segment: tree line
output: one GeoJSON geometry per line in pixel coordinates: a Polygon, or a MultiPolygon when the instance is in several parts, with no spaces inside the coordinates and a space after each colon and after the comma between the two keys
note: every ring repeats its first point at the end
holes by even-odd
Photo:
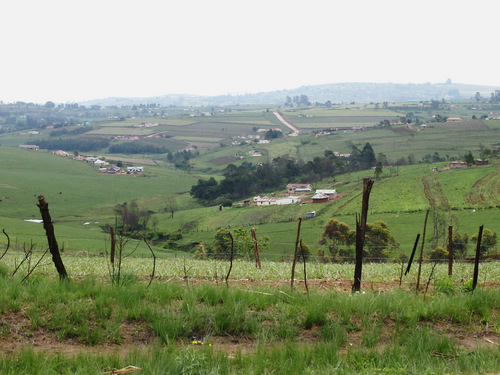
{"type": "Polygon", "coordinates": [[[223,171],[223,179],[219,182],[213,177],[206,179],[199,179],[197,183],[191,187],[190,194],[201,203],[206,205],[219,204],[226,200],[234,200],[281,188],[292,182],[312,183],[333,175],[347,172],[374,168],[377,162],[372,146],[368,143],[361,149],[354,145],[349,157],[338,157],[331,151],[325,151],[323,158],[318,156],[305,163],[286,156],[276,158],[271,161],[258,166],[248,162],[244,162],[239,166],[230,163],[223,171]]]}

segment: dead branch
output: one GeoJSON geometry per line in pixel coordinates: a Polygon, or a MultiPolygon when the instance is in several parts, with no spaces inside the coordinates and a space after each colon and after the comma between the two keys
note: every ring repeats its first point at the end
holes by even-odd
{"type": "Polygon", "coordinates": [[[2,229],[2,231],[7,238],[7,244],[6,248],[4,252],[0,257],[0,260],[5,256],[10,246],[10,238],[6,232],[5,229],[2,229]]]}
{"type": "Polygon", "coordinates": [[[227,274],[225,279],[227,287],[228,285],[228,280],[232,269],[234,253],[234,239],[231,233],[231,232],[228,231],[227,234],[230,237],[231,241],[231,245],[230,262],[230,266],[227,274]]]}
{"type": "Polygon", "coordinates": [[[31,243],[30,249],[28,250],[25,249],[25,256],[23,260],[16,266],[11,276],[14,277],[17,272],[24,262],[28,260],[31,256],[33,252],[33,247],[34,249],[35,244],[31,243]]]}
{"type": "Polygon", "coordinates": [[[24,282],[32,273],[37,267],[49,250],[50,249],[47,249],[36,263],[22,280],[21,282],[24,282]]]}
{"type": "Polygon", "coordinates": [[[147,241],[146,237],[144,235],[142,236],[144,241],[152,254],[153,258],[153,269],[151,275],[150,280],[147,286],[148,287],[150,286],[154,278],[156,266],[156,257],[154,252],[150,245],[147,241]]]}

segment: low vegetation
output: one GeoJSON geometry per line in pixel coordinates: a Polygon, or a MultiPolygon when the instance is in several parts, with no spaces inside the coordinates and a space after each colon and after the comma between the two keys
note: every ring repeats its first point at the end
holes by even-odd
{"type": "Polygon", "coordinates": [[[352,295],[338,290],[332,283],[332,290],[324,289],[319,281],[306,295],[301,288],[292,291],[284,285],[242,281],[231,283],[229,287],[188,278],[184,281],[156,281],[148,287],[130,272],[120,285],[112,285],[104,280],[89,276],[69,282],[61,282],[39,275],[22,284],[17,277],[9,278],[10,269],[2,263],[0,281],[3,292],[0,296],[2,351],[11,353],[2,357],[0,368],[2,374],[32,373],[47,374],[56,371],[63,373],[102,373],[132,365],[143,369],[144,373],[264,373],[289,374],[291,370],[301,373],[311,371],[319,373],[406,373],[411,372],[435,374],[446,372],[465,373],[500,372],[498,352],[500,295],[497,289],[482,288],[471,295],[465,284],[449,282],[447,278],[435,279],[433,292],[420,295],[386,284],[378,285],[376,290],[352,295]]]}
{"type": "Polygon", "coordinates": [[[499,104],[478,99],[451,105],[445,102],[364,104],[311,106],[299,98],[280,109],[283,117],[299,129],[297,137],[267,108],[161,108],[158,104],[121,108],[33,107],[28,104],[0,105],[0,156],[3,165],[0,180],[0,219],[4,230],[0,237],[0,374],[37,373],[106,373],[132,365],[142,368],[144,373],[226,374],[311,373],[499,373],[499,283],[497,231],[500,227],[500,201],[497,134],[500,121],[487,118],[499,104]],[[351,294],[354,223],[360,211],[362,182],[365,177],[376,179],[370,199],[365,255],[361,293],[351,294]],[[311,182],[315,188],[336,189],[336,197],[323,204],[310,204],[313,191],[301,197],[306,204],[260,207],[243,204],[255,195],[284,196],[286,183],[311,182]],[[47,245],[35,198],[42,193],[46,197],[70,282],[55,282],[53,265],[44,255],[47,245]],[[127,166],[146,165],[142,174],[102,174],[96,165],[43,151],[18,150],[20,144],[67,150],[68,155],[93,154],[126,170],[127,166]],[[415,269],[403,274],[417,234],[422,232],[427,209],[429,213],[421,276],[415,269]],[[298,218],[303,218],[300,237],[306,263],[295,270],[295,288],[290,289],[290,261],[295,250],[298,218]],[[485,225],[480,249],[479,288],[472,292],[473,259],[481,225],[485,225]],[[110,260],[112,226],[121,238],[119,279],[110,260]],[[448,227],[453,225],[454,271],[448,276],[448,227]],[[262,269],[257,268],[253,258],[257,243],[262,257],[262,269]],[[468,168],[450,169],[450,161],[465,160],[468,168]],[[456,124],[444,122],[448,116],[466,119],[456,124]]]}

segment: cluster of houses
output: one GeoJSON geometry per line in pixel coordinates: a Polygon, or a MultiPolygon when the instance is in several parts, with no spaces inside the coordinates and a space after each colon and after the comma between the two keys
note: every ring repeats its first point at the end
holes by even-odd
{"type": "MultiPolygon", "coordinates": [[[[89,163],[99,167],[99,173],[118,174],[135,174],[144,172],[144,167],[140,166],[129,166],[125,169],[122,170],[121,168],[115,165],[110,165],[109,162],[102,160],[97,157],[93,156],[79,155],[75,157],[76,160],[85,161],[89,163]]],[[[60,152],[65,152],[63,151],[57,151],[60,152]]]]}
{"type": "MultiPolygon", "coordinates": [[[[286,188],[288,196],[279,197],[271,197],[259,195],[253,198],[253,205],[260,206],[279,205],[283,205],[301,203],[309,202],[316,203],[325,203],[335,198],[336,196],[336,189],[316,189],[312,196],[308,196],[312,191],[312,186],[308,184],[289,183],[286,188]]],[[[251,201],[245,201],[244,205],[251,205],[251,201]]]]}
{"type": "MultiPolygon", "coordinates": [[[[467,168],[468,166],[466,162],[464,161],[451,161],[449,164],[449,168],[452,169],[467,168]]],[[[479,166],[483,165],[487,165],[489,164],[489,160],[475,159],[475,165],[479,166]]]]}
{"type": "Polygon", "coordinates": [[[144,167],[136,167],[138,166],[129,167],[128,166],[126,170],[122,170],[121,168],[114,165],[112,165],[107,168],[99,168],[99,172],[101,173],[116,174],[132,174],[143,173],[144,171],[144,167]]]}

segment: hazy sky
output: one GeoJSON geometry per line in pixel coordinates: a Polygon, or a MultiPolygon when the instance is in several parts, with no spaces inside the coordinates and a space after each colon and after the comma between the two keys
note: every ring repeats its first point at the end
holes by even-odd
{"type": "Polygon", "coordinates": [[[68,102],[115,96],[140,97],[179,93],[208,95],[246,93],[293,88],[303,85],[342,82],[391,82],[402,83],[443,82],[450,78],[454,82],[500,85],[498,51],[497,0],[477,0],[473,2],[452,0],[341,0],[252,0],[248,1],[232,0],[86,0],[9,0],[2,3],[0,29],[0,99],[5,102],[22,101],[43,103],[47,101],[68,102]]]}

